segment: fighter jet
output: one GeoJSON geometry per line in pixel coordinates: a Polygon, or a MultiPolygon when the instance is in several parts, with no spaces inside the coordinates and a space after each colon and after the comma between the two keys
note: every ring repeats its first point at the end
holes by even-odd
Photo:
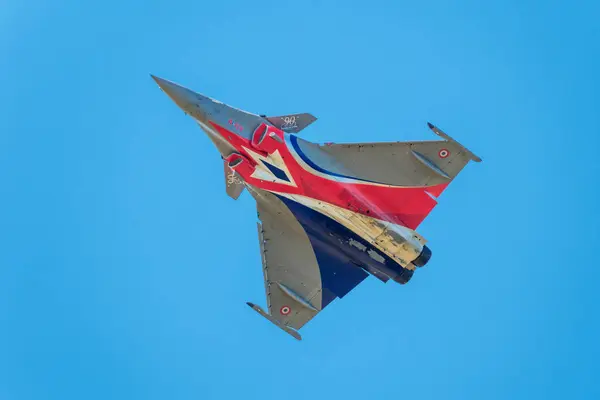
{"type": "Polygon", "coordinates": [[[236,200],[245,189],[256,199],[258,217],[257,228],[266,294],[267,311],[252,302],[247,303],[251,308],[296,339],[302,340],[298,330],[337,298],[342,298],[370,275],[385,283],[390,280],[406,285],[417,269],[427,264],[432,254],[424,237],[415,230],[437,204],[436,199],[469,161],[481,162],[480,158],[432,124],[427,125],[441,139],[433,141],[374,143],[319,144],[300,138],[297,134],[317,119],[308,113],[279,116],[257,115],[232,107],[167,80],[152,76],[161,89],[188,115],[192,117],[213,142],[223,159],[224,180],[227,195],[236,200]]]}

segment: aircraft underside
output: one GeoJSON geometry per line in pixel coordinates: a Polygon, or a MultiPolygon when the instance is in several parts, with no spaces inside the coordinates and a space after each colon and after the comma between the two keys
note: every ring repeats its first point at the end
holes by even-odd
{"type": "Polygon", "coordinates": [[[265,285],[268,313],[254,303],[248,303],[254,310],[297,339],[301,339],[298,330],[335,299],[343,297],[370,275],[384,282],[391,279],[404,285],[412,278],[416,268],[426,265],[432,255],[425,239],[415,230],[437,204],[437,198],[470,160],[481,161],[477,156],[431,124],[428,126],[444,140],[419,142],[336,144],[314,144],[294,135],[317,119],[308,113],[277,117],[260,116],[236,109],[163,79],[153,77],[159,85],[179,107],[196,120],[218,149],[223,159],[227,194],[236,200],[245,189],[256,199],[259,221],[257,225],[265,285]]]}

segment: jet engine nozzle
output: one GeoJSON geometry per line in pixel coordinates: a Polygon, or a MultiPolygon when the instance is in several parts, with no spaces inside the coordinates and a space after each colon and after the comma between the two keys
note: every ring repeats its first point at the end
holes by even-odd
{"type": "Polygon", "coordinates": [[[430,250],[428,246],[424,245],[422,251],[416,259],[412,261],[412,265],[413,264],[417,267],[422,267],[426,265],[430,259],[432,255],[432,251],[430,250]]]}

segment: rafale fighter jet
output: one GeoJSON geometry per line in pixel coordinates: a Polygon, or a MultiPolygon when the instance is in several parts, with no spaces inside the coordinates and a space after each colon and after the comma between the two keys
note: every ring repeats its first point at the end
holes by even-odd
{"type": "Polygon", "coordinates": [[[403,284],[409,281],[417,268],[425,266],[432,254],[424,238],[415,230],[436,205],[436,199],[470,160],[481,162],[480,158],[433,125],[428,126],[442,140],[407,142],[340,144],[318,144],[299,138],[296,134],[317,119],[309,113],[270,117],[254,114],[237,109],[166,80],[152,76],[160,87],[185,113],[194,118],[218,149],[224,161],[224,177],[227,195],[236,200],[245,188],[256,200],[259,220],[258,233],[267,301],[267,312],[254,303],[246,303],[261,315],[297,339],[302,339],[297,331],[335,299],[343,297],[370,275],[384,282],[391,280],[403,284]]]}

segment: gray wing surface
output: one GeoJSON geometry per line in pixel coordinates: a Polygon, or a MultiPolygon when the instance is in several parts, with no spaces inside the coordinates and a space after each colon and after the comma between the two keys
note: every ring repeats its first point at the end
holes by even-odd
{"type": "Polygon", "coordinates": [[[439,136],[447,140],[427,141],[359,143],[345,144],[315,144],[296,138],[297,142],[300,149],[313,163],[332,173],[342,175],[349,175],[361,179],[385,184],[401,186],[432,186],[449,182],[457,176],[467,163],[471,160],[478,162],[482,160],[466,148],[434,126],[430,124],[430,128],[439,136]]]}
{"type": "Polygon", "coordinates": [[[448,182],[456,176],[470,160],[461,152],[459,147],[446,141],[423,141],[417,142],[370,143],[325,145],[320,148],[351,171],[352,175],[365,180],[386,184],[402,186],[431,186],[448,182]],[[438,153],[445,150],[449,155],[444,159],[440,158],[438,153]]]}
{"type": "Polygon", "coordinates": [[[287,204],[274,194],[247,185],[248,192],[256,199],[259,220],[258,232],[268,309],[267,313],[254,303],[246,303],[261,315],[297,339],[301,339],[300,333],[296,332],[336,298],[343,298],[366,278],[369,274],[357,265],[338,258],[337,252],[332,257],[331,248],[314,236],[315,231],[302,224],[307,219],[298,220],[292,209],[298,212],[296,208],[287,204]]]}
{"type": "Polygon", "coordinates": [[[269,318],[284,326],[299,329],[316,315],[322,309],[322,290],[319,266],[315,254],[308,238],[301,225],[283,203],[273,195],[265,192],[250,190],[256,199],[259,218],[258,229],[268,309],[269,318]]]}

